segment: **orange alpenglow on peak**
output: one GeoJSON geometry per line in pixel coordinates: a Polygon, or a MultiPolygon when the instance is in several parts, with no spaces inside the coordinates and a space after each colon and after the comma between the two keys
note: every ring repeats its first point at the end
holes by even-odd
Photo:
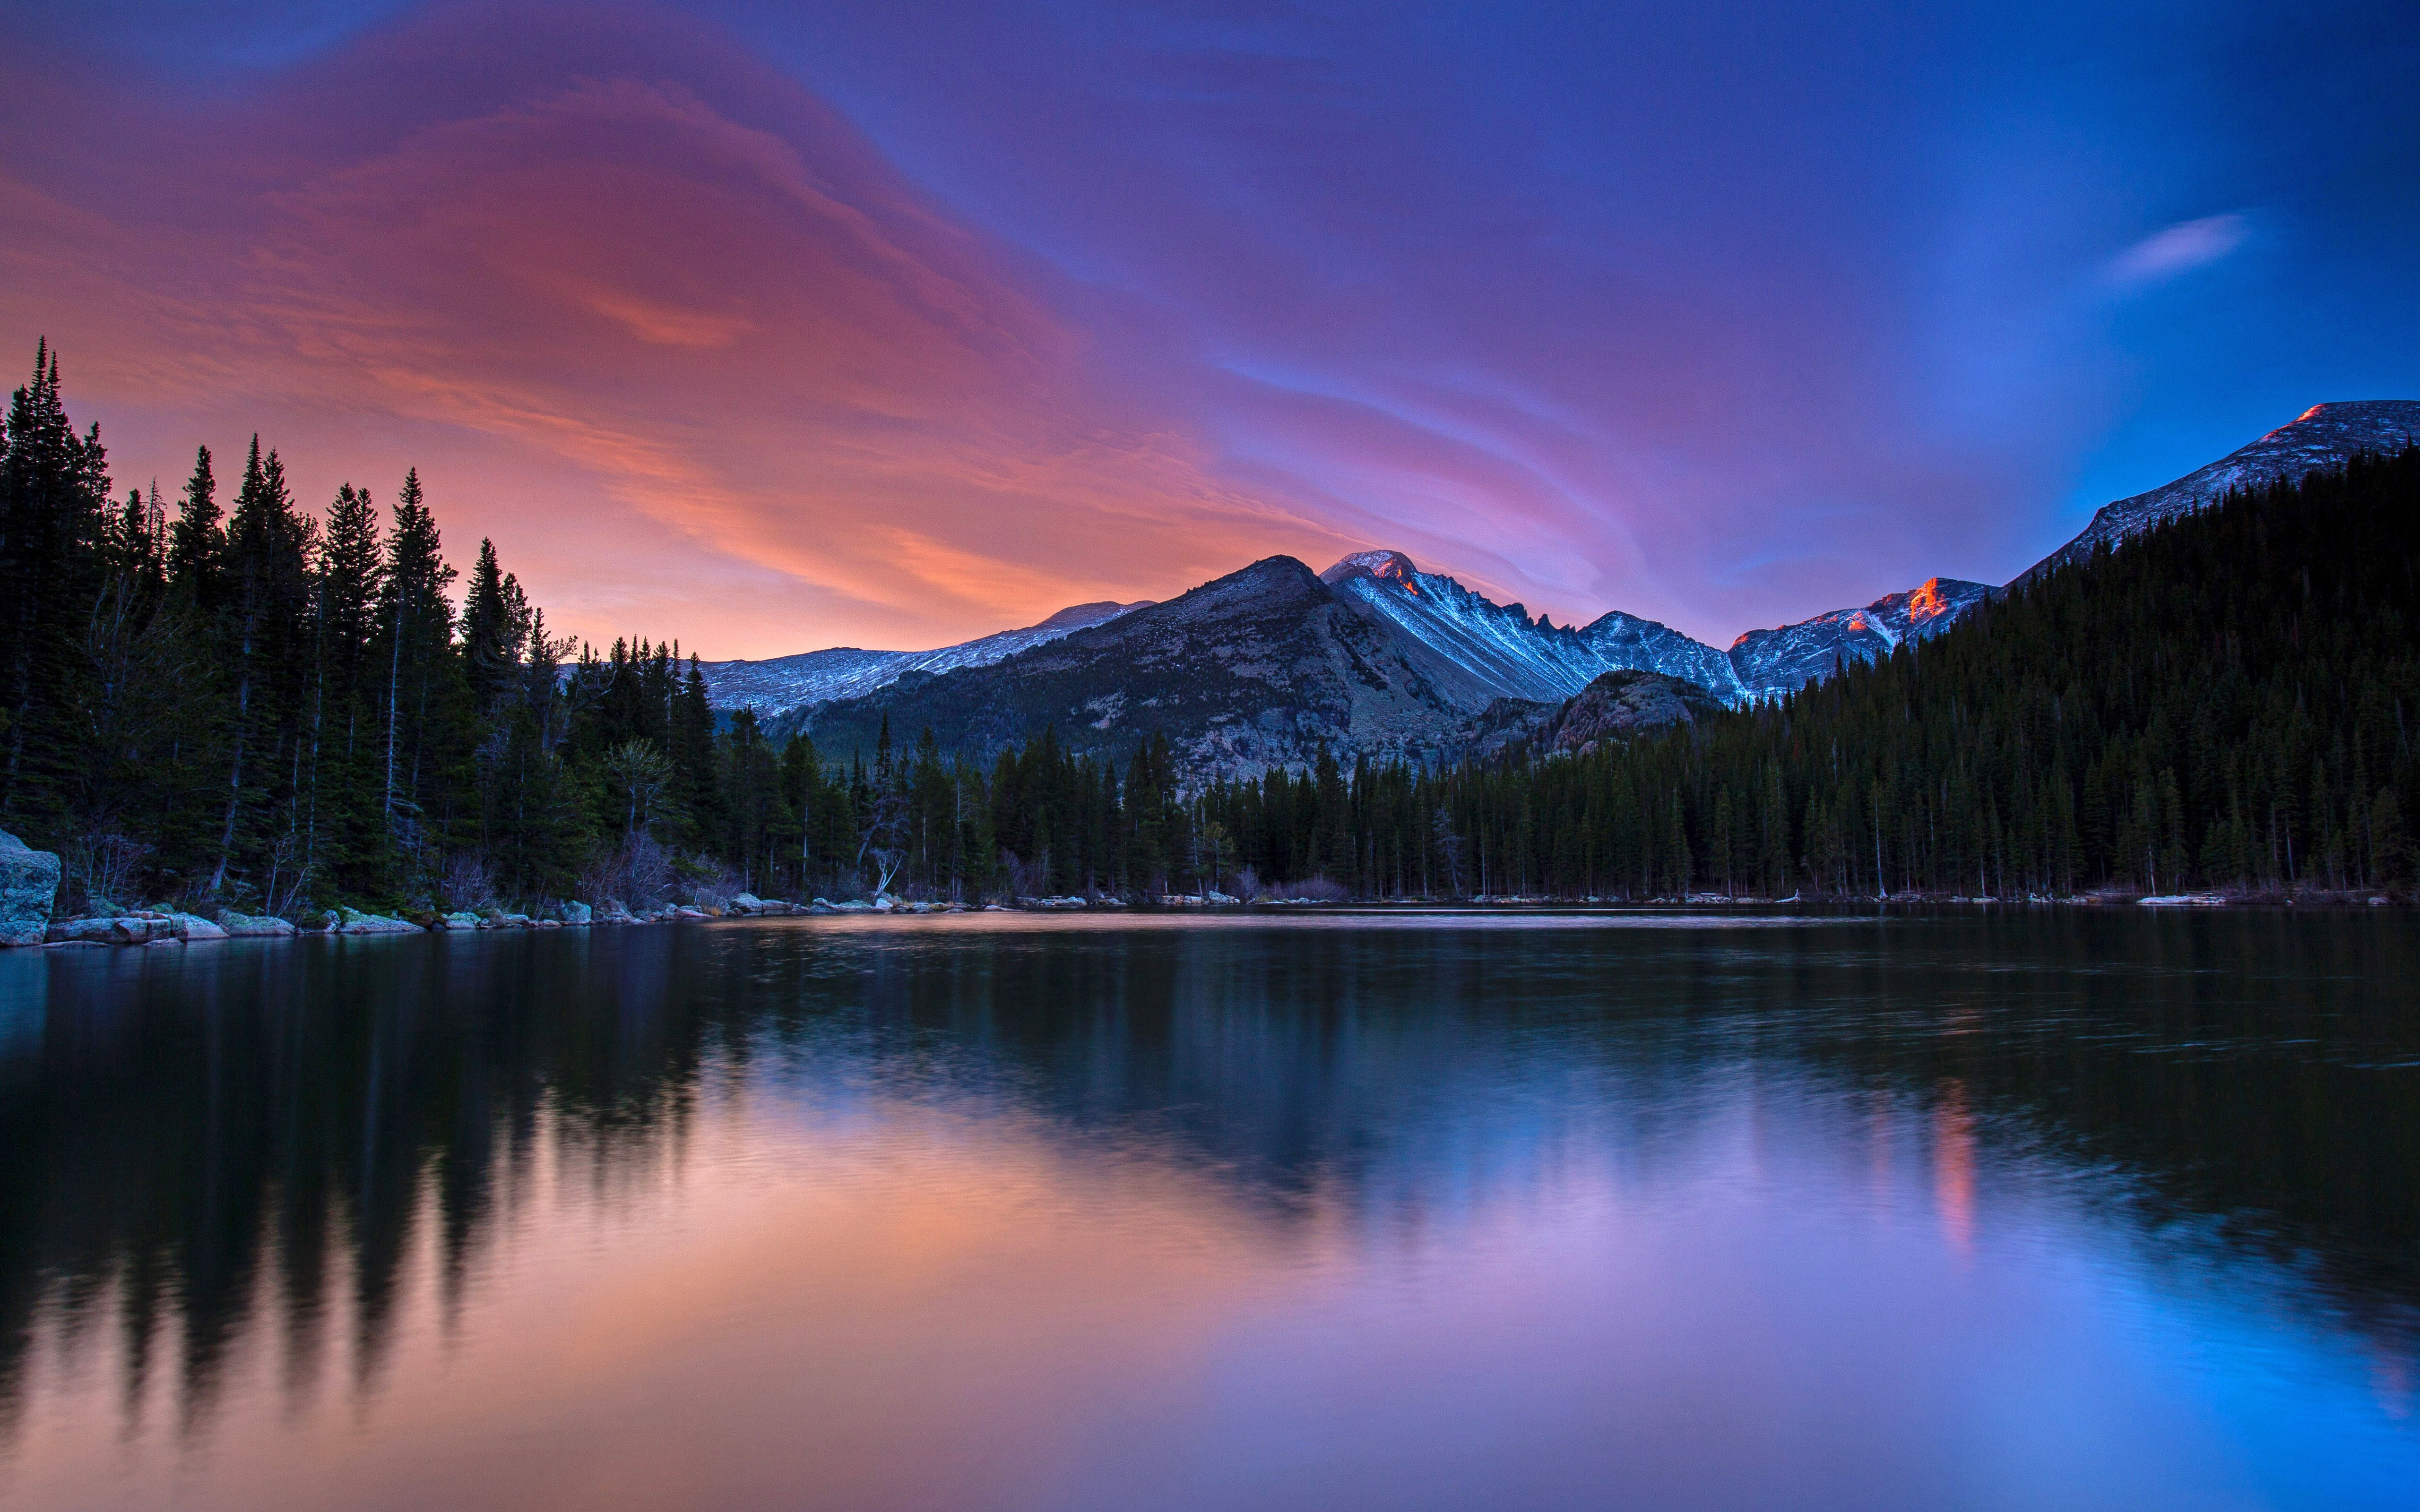
{"type": "Polygon", "coordinates": [[[1375,578],[1393,582],[1409,592],[1418,593],[1416,579],[1419,570],[1407,555],[1398,550],[1374,549],[1350,554],[1341,559],[1319,575],[1324,581],[1334,583],[1357,569],[1366,571],[1375,578]]]}
{"type": "Polygon", "coordinates": [[[1931,619],[1950,610],[1952,607],[1942,589],[1942,579],[1938,577],[1931,578],[1911,593],[1908,606],[1911,618],[1919,621],[1931,619]]]}

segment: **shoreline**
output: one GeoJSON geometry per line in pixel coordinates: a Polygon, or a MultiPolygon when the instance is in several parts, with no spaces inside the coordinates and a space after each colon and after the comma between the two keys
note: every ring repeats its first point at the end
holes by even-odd
{"type": "Polygon", "coordinates": [[[65,936],[0,947],[8,950],[151,948],[241,939],[298,940],[622,927],[797,918],[915,918],[964,915],[1123,915],[1140,918],[1202,916],[1285,918],[1302,913],[1419,915],[1720,912],[1744,915],[1858,913],[1903,909],[2150,910],[2158,913],[2255,910],[2358,913],[2411,907],[2410,901],[2381,894],[2334,894],[2300,897],[2250,894],[2040,897],[2010,899],[1910,895],[1772,899],[1705,896],[1640,899],[1512,897],[1438,899],[1158,901],[1024,899],[1011,904],[895,900],[765,903],[748,910],[692,906],[570,919],[512,915],[468,923],[358,914],[334,925],[225,929],[198,917],[155,910],[54,920],[49,931],[70,930],[65,936]]]}

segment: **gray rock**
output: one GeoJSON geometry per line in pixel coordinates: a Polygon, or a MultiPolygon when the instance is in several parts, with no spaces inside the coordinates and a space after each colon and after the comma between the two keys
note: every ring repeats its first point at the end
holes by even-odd
{"type": "Polygon", "coordinates": [[[250,916],[228,909],[221,909],[217,916],[217,924],[230,937],[290,937],[297,933],[295,925],[283,918],[268,916],[250,916]]]}
{"type": "Polygon", "coordinates": [[[77,918],[52,921],[45,934],[50,942],[88,941],[99,944],[133,946],[146,945],[158,939],[178,937],[174,921],[163,916],[130,914],[104,918],[77,918]]]}
{"type": "Polygon", "coordinates": [[[472,931],[480,928],[481,920],[477,914],[466,911],[458,911],[442,916],[440,922],[447,931],[472,931]]]}
{"type": "Polygon", "coordinates": [[[212,921],[192,914],[178,912],[169,916],[178,937],[189,942],[229,938],[229,932],[212,921]]]}
{"type": "Polygon", "coordinates": [[[94,918],[83,917],[58,919],[49,922],[46,931],[46,941],[53,944],[87,941],[98,944],[115,943],[116,917],[94,918]]]}
{"type": "Polygon", "coordinates": [[[330,913],[329,932],[347,934],[375,934],[420,932],[420,927],[402,919],[371,914],[346,907],[330,913]]]}
{"type": "Polygon", "coordinates": [[[562,922],[572,925],[586,925],[593,922],[593,911],[588,903],[567,901],[561,904],[559,910],[562,922]]]}
{"type": "Polygon", "coordinates": [[[0,830],[0,947],[39,945],[45,940],[61,877],[61,864],[56,854],[30,849],[12,834],[0,830]]]}

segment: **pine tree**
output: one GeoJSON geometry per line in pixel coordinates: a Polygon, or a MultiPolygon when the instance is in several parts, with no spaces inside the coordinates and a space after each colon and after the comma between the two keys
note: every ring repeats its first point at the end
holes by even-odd
{"type": "Polygon", "coordinates": [[[456,776],[458,717],[469,694],[452,641],[452,609],[444,592],[457,574],[442,559],[440,532],[414,469],[408,471],[391,517],[379,601],[379,636],[373,645],[372,663],[383,679],[379,710],[383,726],[380,814],[386,843],[398,856],[415,856],[442,837],[447,806],[431,802],[442,779],[456,776]]]}
{"type": "Polygon", "coordinates": [[[382,567],[376,510],[369,491],[342,484],[328,509],[317,583],[315,626],[318,639],[313,717],[314,768],[324,775],[315,788],[308,829],[312,863],[325,866],[338,890],[365,897],[381,891],[382,817],[379,806],[378,682],[373,665],[382,567]]]}
{"type": "Polygon", "coordinates": [[[501,572],[492,541],[483,538],[464,601],[460,627],[460,640],[474,706],[485,716],[493,716],[499,702],[514,693],[532,630],[532,614],[522,591],[512,575],[501,572]]]}
{"type": "Polygon", "coordinates": [[[314,640],[309,623],[317,524],[297,512],[275,451],[264,457],[255,437],[227,531],[228,650],[231,665],[233,731],[225,810],[212,889],[224,890],[232,865],[266,860],[272,874],[288,875],[303,865],[302,817],[294,801],[305,781],[300,765],[305,743],[306,675],[314,640]],[[264,832],[250,838],[244,834],[248,795],[258,795],[252,806],[264,832]],[[263,844],[274,848],[267,857],[246,856],[263,844]]]}
{"type": "Polygon", "coordinates": [[[170,526],[167,567],[170,589],[206,616],[214,614],[223,607],[226,544],[209,450],[205,446],[197,449],[194,470],[181,493],[178,519],[170,526]]]}

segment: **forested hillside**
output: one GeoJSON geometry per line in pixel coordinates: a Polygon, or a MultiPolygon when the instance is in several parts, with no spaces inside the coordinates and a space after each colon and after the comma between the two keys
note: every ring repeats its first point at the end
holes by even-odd
{"type": "Polygon", "coordinates": [[[66,857],[71,906],[167,899],[300,916],[337,903],[412,910],[571,898],[654,902],[732,891],[954,896],[1291,889],[1332,896],[2070,895],[2088,890],[2333,891],[2409,887],[2420,673],[2412,609],[2420,585],[2420,451],[2245,496],[2033,579],[1941,635],[1749,712],[1694,705],[1694,722],[1465,762],[1341,765],[1325,752],[1251,779],[1200,781],[1159,739],[1075,752],[1047,725],[985,764],[880,722],[842,749],[770,740],[745,711],[719,730],[695,659],[639,640],[599,653],[558,640],[486,542],[459,580],[416,473],[386,507],[348,483],[315,515],[292,498],[278,454],[255,442],[230,480],[206,449],[177,497],[112,487],[99,434],[71,427],[48,350],[9,408],[0,483],[0,826],[66,857]]]}

